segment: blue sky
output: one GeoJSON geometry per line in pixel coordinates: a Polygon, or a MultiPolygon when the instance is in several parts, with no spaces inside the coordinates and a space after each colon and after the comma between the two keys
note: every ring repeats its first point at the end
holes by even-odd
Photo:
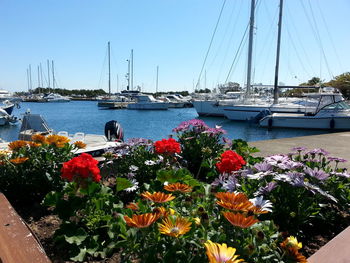
{"type": "MultiPolygon", "coordinates": [[[[37,87],[37,66],[41,63],[46,74],[46,59],[54,60],[57,81],[60,88],[73,89],[107,89],[107,67],[106,63],[107,41],[111,42],[112,91],[117,92],[117,77],[119,80],[119,90],[124,89],[126,84],[127,60],[130,55],[130,50],[134,49],[134,84],[142,87],[144,91],[155,92],[156,68],[159,64],[159,91],[184,90],[193,91],[193,87],[197,80],[224,0],[112,0],[108,1],[76,0],[0,0],[0,88],[12,91],[23,91],[28,89],[26,71],[30,63],[32,68],[33,87],[37,87]]],[[[349,28],[350,0],[284,0],[284,6],[280,70],[280,81],[288,85],[296,85],[316,75],[327,81],[334,76],[350,70],[350,39],[349,28]]],[[[227,0],[203,72],[200,83],[201,87],[212,88],[228,79],[244,85],[246,72],[247,40],[243,41],[244,45],[229,77],[228,73],[248,23],[250,7],[250,0],[227,0]]],[[[258,0],[256,14],[254,53],[253,83],[273,84],[277,27],[278,0],[258,0]]]]}

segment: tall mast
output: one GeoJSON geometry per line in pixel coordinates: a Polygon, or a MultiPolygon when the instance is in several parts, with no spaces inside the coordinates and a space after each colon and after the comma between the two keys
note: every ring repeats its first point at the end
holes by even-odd
{"type": "Polygon", "coordinates": [[[249,96],[250,92],[251,84],[251,70],[252,64],[253,40],[254,26],[254,22],[255,4],[255,0],[251,0],[251,4],[250,21],[249,39],[248,50],[248,59],[247,78],[247,83],[246,96],[249,96]]]}
{"type": "Polygon", "coordinates": [[[37,88],[38,86],[38,94],[40,91],[40,82],[41,84],[40,77],[40,69],[38,64],[37,68],[38,84],[37,88]]]}
{"type": "Polygon", "coordinates": [[[156,93],[158,93],[158,82],[159,70],[159,66],[157,66],[157,70],[156,79],[156,93]]]}
{"type": "Polygon", "coordinates": [[[108,83],[109,93],[109,98],[111,95],[111,79],[110,75],[111,77],[110,68],[110,42],[108,42],[108,71],[109,69],[108,73],[109,71],[108,75],[109,79],[108,83]]]}
{"type": "Polygon", "coordinates": [[[31,65],[29,65],[29,74],[30,86],[30,90],[32,90],[32,82],[31,69],[31,65]]]}
{"type": "Polygon", "coordinates": [[[47,64],[48,74],[48,87],[50,91],[50,67],[49,60],[47,60],[47,64]]]}
{"type": "Polygon", "coordinates": [[[277,47],[276,60],[275,71],[274,90],[274,104],[278,103],[278,84],[279,66],[280,48],[281,35],[282,19],[283,4],[283,0],[280,0],[279,16],[278,29],[277,47]]]}
{"type": "Polygon", "coordinates": [[[26,71],[27,73],[27,80],[28,92],[30,90],[29,77],[29,71],[28,67],[26,71]]]}
{"type": "Polygon", "coordinates": [[[55,88],[55,83],[54,68],[54,62],[52,59],[52,79],[53,91],[55,88]]]}
{"type": "Polygon", "coordinates": [[[130,61],[131,60],[127,59],[128,65],[128,72],[126,76],[127,76],[127,89],[129,92],[130,88],[130,61]]]}
{"type": "Polygon", "coordinates": [[[40,62],[40,69],[41,83],[41,88],[45,87],[44,86],[43,81],[43,79],[42,66],[40,62]]]}
{"type": "Polygon", "coordinates": [[[133,49],[131,49],[131,84],[130,82],[131,86],[131,90],[133,90],[133,49]]]}

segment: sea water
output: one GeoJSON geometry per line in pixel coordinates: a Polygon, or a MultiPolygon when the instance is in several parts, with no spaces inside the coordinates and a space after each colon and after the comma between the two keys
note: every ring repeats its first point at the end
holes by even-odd
{"type": "MultiPolygon", "coordinates": [[[[62,131],[67,131],[70,135],[79,132],[83,132],[87,134],[104,134],[104,129],[105,123],[111,120],[115,120],[120,123],[124,131],[124,139],[133,138],[145,138],[155,140],[159,140],[173,134],[172,129],[179,125],[183,121],[187,121],[195,118],[199,118],[195,108],[170,109],[161,111],[153,110],[129,110],[125,109],[111,110],[97,108],[97,101],[73,101],[63,103],[34,103],[24,102],[20,104],[21,108],[14,110],[13,114],[19,118],[23,117],[23,113],[27,110],[34,114],[41,114],[48,124],[55,132],[62,131]]],[[[327,131],[310,130],[302,129],[274,129],[270,130],[260,127],[253,123],[238,121],[231,121],[222,117],[199,117],[211,127],[220,126],[227,131],[226,137],[232,139],[236,139],[240,138],[247,141],[252,141],[301,136],[327,133],[327,131]]],[[[20,122],[15,125],[0,126],[0,138],[6,141],[12,141],[17,139],[21,124],[20,122]]]]}

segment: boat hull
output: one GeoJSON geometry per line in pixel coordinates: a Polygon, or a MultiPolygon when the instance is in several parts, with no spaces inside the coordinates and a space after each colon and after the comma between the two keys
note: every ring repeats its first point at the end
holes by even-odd
{"type": "Polygon", "coordinates": [[[196,110],[199,116],[212,116],[223,117],[224,115],[224,107],[220,106],[217,100],[199,100],[198,101],[194,101],[192,102],[193,106],[196,110]]]}
{"type": "Polygon", "coordinates": [[[134,110],[167,110],[169,106],[169,104],[167,103],[163,103],[159,102],[161,103],[132,103],[127,105],[127,109],[134,110]]]}

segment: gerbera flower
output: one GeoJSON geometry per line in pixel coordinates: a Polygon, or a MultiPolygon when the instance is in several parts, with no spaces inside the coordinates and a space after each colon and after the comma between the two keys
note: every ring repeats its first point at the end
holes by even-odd
{"type": "Polygon", "coordinates": [[[35,134],[31,136],[32,140],[32,141],[40,143],[44,143],[42,144],[46,143],[46,139],[44,135],[39,134],[35,134]]]}
{"type": "Polygon", "coordinates": [[[15,151],[13,150],[17,150],[27,145],[28,143],[27,141],[19,140],[15,141],[14,141],[8,144],[9,149],[15,151]]]}
{"type": "Polygon", "coordinates": [[[236,251],[236,249],[231,247],[227,247],[226,243],[221,244],[217,243],[213,243],[213,242],[209,240],[204,244],[206,248],[206,253],[208,257],[209,261],[209,263],[236,263],[244,261],[241,259],[235,259],[240,255],[235,255],[236,251]]]}
{"type": "Polygon", "coordinates": [[[290,247],[298,250],[302,248],[302,243],[300,242],[298,242],[297,238],[294,237],[294,236],[290,236],[288,237],[281,243],[281,247],[286,248],[286,247],[290,247]]]}
{"type": "Polygon", "coordinates": [[[138,210],[139,208],[138,204],[136,203],[130,202],[127,206],[126,204],[126,208],[128,208],[132,210],[138,210]]]}
{"type": "Polygon", "coordinates": [[[172,184],[169,184],[165,186],[164,187],[165,190],[172,192],[179,191],[177,192],[187,193],[192,191],[192,187],[186,184],[176,183],[172,184]]]}
{"type": "Polygon", "coordinates": [[[76,141],[75,143],[74,141],[74,145],[79,149],[83,149],[86,148],[87,145],[83,142],[81,141],[76,141]]]}
{"type": "Polygon", "coordinates": [[[16,157],[18,158],[10,159],[10,161],[11,163],[16,164],[21,164],[25,162],[30,158],[26,157],[16,157]]]}
{"type": "Polygon", "coordinates": [[[226,203],[238,204],[241,203],[248,201],[248,197],[243,193],[238,193],[222,192],[218,192],[220,193],[216,193],[215,196],[216,198],[226,203]]]}
{"type": "Polygon", "coordinates": [[[29,144],[28,145],[33,148],[39,147],[43,144],[35,142],[31,141],[27,143],[29,144]]]}
{"type": "Polygon", "coordinates": [[[67,137],[58,135],[49,135],[49,137],[48,135],[46,139],[48,143],[48,144],[56,146],[56,147],[60,148],[64,147],[64,145],[70,141],[67,137]]]}
{"type": "Polygon", "coordinates": [[[191,224],[192,224],[189,220],[185,218],[179,217],[176,218],[175,222],[168,217],[164,219],[163,219],[162,223],[159,225],[159,229],[160,233],[170,236],[174,237],[178,237],[187,233],[191,228],[191,224]]]}
{"type": "Polygon", "coordinates": [[[220,200],[216,202],[217,204],[227,209],[235,211],[248,211],[252,208],[253,204],[249,201],[245,201],[240,203],[236,203],[224,202],[220,200]]]}
{"type": "Polygon", "coordinates": [[[145,228],[149,226],[153,223],[159,218],[157,214],[151,213],[145,213],[147,214],[137,215],[132,215],[132,218],[129,217],[125,215],[124,217],[124,221],[125,219],[127,225],[131,227],[141,228],[145,228]]]}
{"type": "Polygon", "coordinates": [[[248,199],[253,203],[253,205],[249,210],[257,214],[262,214],[270,212],[272,212],[272,204],[269,200],[265,200],[264,201],[263,196],[258,196],[252,199],[248,199]]]}
{"type": "Polygon", "coordinates": [[[238,213],[226,212],[223,213],[224,216],[232,225],[237,226],[243,228],[247,228],[258,222],[260,221],[253,216],[246,217],[242,214],[238,213]]]}
{"type": "Polygon", "coordinates": [[[174,199],[176,197],[171,194],[167,194],[160,192],[156,192],[152,194],[148,191],[143,193],[140,195],[146,199],[150,200],[157,203],[162,203],[170,201],[174,199]]]}

